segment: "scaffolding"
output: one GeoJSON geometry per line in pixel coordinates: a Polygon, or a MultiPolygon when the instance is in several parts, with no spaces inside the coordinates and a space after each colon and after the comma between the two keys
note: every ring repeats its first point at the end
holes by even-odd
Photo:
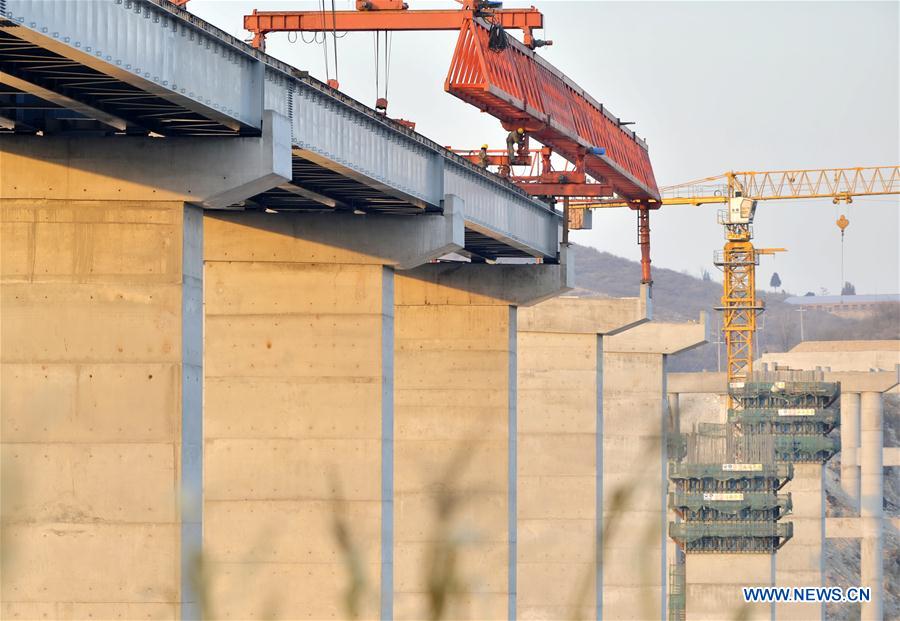
{"type": "Polygon", "coordinates": [[[686,617],[686,600],[685,596],[686,588],[686,581],[685,564],[681,562],[670,563],[668,577],[668,621],[685,621],[686,617]]]}
{"type": "Polygon", "coordinates": [[[728,410],[728,425],[731,429],[730,437],[733,445],[730,451],[736,459],[746,459],[753,450],[751,444],[761,438],[772,438],[776,462],[827,462],[840,448],[839,437],[828,435],[840,425],[839,399],[840,395],[840,383],[824,381],[822,371],[793,371],[778,369],[771,371],[766,369],[754,372],[745,382],[732,382],[729,386],[729,394],[735,407],[728,410]]]}
{"type": "Polygon", "coordinates": [[[669,478],[675,489],[669,493],[669,506],[681,520],[669,523],[669,535],[688,553],[774,553],[792,536],[791,524],[779,524],[779,520],[790,512],[792,505],[790,495],[777,493],[793,476],[793,465],[788,463],[669,463],[669,478]]]}

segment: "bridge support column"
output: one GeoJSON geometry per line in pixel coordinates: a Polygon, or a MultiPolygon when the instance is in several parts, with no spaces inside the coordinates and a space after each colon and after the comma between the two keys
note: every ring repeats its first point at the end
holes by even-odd
{"type": "Polygon", "coordinates": [[[855,511],[859,511],[860,487],[860,468],[858,451],[860,446],[860,393],[842,391],[840,404],[841,418],[840,434],[841,442],[841,450],[839,458],[841,462],[841,487],[850,498],[855,511]]]}
{"type": "Polygon", "coordinates": [[[871,601],[861,603],[861,620],[870,621],[883,618],[884,567],[883,524],[883,412],[882,397],[879,392],[869,391],[861,394],[861,423],[860,428],[861,446],[859,455],[861,467],[860,496],[860,513],[862,528],[860,572],[861,585],[871,588],[871,601]]]}
{"type": "MultiPolygon", "coordinates": [[[[825,587],[825,561],[823,551],[825,540],[825,465],[818,463],[794,463],[794,478],[789,482],[785,490],[791,494],[793,507],[792,512],[785,520],[793,523],[793,537],[776,553],[776,585],[780,587],[825,587]]],[[[802,621],[810,621],[823,618],[825,611],[824,603],[809,602],[805,603],[776,603],[776,617],[780,620],[796,619],[802,621]]]]}
{"type": "Polygon", "coordinates": [[[619,299],[557,298],[518,311],[518,361],[517,544],[517,614],[524,619],[595,618],[599,592],[597,544],[599,539],[598,494],[600,479],[598,454],[602,451],[602,337],[623,331],[648,320],[649,300],[647,288],[640,297],[619,299]]]}
{"type": "Polygon", "coordinates": [[[395,415],[395,618],[400,619],[434,618],[436,601],[428,596],[431,589],[448,590],[443,617],[458,619],[515,619],[516,487],[516,426],[517,306],[551,296],[569,287],[567,265],[497,265],[446,263],[428,265],[396,275],[395,415]]]}
{"type": "Polygon", "coordinates": [[[211,616],[247,618],[390,618],[392,591],[395,266],[416,264],[461,247],[463,240],[461,213],[449,196],[444,215],[412,217],[246,213],[213,214],[206,217],[206,352],[204,545],[209,571],[211,616]]]}
{"type": "Polygon", "coordinates": [[[3,618],[190,618],[195,611],[188,573],[191,559],[199,553],[202,413],[202,211],[186,201],[215,206],[281,182],[270,119],[268,133],[261,138],[186,141],[123,137],[98,138],[4,137],[0,145],[0,220],[2,224],[2,291],[0,295],[2,370],[2,428],[4,549],[2,574],[3,618]]]}
{"type": "Polygon", "coordinates": [[[704,314],[698,324],[647,323],[617,335],[603,338],[602,519],[601,571],[602,575],[602,618],[606,621],[621,619],[664,619],[666,615],[667,553],[667,414],[666,357],[706,343],[706,318],[704,314]]]}
{"type": "Polygon", "coordinates": [[[744,603],[742,587],[770,587],[775,585],[775,554],[717,554],[692,553],[686,555],[686,619],[690,621],[720,621],[724,619],[743,619],[749,621],[769,621],[775,618],[774,603],[744,603]]]}

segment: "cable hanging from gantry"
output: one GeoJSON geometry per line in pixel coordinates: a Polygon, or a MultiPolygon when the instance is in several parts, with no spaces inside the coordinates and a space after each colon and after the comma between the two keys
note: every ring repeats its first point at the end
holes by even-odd
{"type": "MultiPolygon", "coordinates": [[[[312,40],[307,41],[301,29],[301,36],[304,43],[322,43],[326,82],[333,88],[339,88],[339,73],[337,40],[344,37],[347,33],[343,33],[339,36],[337,32],[335,20],[336,12],[335,0],[331,0],[330,12],[327,6],[327,0],[319,0],[319,14],[321,28],[313,32],[312,40]],[[334,79],[331,78],[331,72],[328,45],[328,38],[329,30],[332,37],[332,41],[334,69],[334,79]],[[328,16],[329,11],[331,15],[331,29],[327,28],[328,16]],[[320,31],[322,35],[321,41],[317,38],[320,31]]],[[[264,38],[259,38],[259,32],[254,38],[255,45],[264,49],[264,38]]]]}
{"type": "Polygon", "coordinates": [[[332,26],[332,32],[334,56],[335,74],[335,82],[339,83],[338,53],[337,44],[336,14],[335,0],[331,0],[332,26]]]}
{"type": "Polygon", "coordinates": [[[392,34],[388,31],[384,31],[384,42],[382,48],[382,31],[375,31],[373,34],[375,62],[375,80],[376,100],[375,109],[385,115],[388,103],[388,95],[390,75],[392,34]],[[384,74],[384,90],[381,90],[380,81],[382,70],[384,74]]]}

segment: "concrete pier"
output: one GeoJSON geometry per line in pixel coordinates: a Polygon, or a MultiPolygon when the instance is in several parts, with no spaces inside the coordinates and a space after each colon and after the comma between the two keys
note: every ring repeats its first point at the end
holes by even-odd
{"type": "Polygon", "coordinates": [[[646,288],[638,298],[611,299],[587,298],[557,298],[518,311],[518,390],[517,513],[518,535],[516,611],[518,619],[596,618],[599,526],[597,493],[600,483],[599,460],[602,418],[602,336],[622,331],[649,320],[649,297],[646,288]]]}
{"type": "Polygon", "coordinates": [[[397,275],[395,316],[394,511],[394,617],[400,619],[428,619],[439,605],[429,596],[436,583],[448,585],[451,595],[442,614],[455,619],[505,619],[515,616],[516,490],[517,306],[553,296],[571,286],[567,266],[484,265],[446,263],[426,265],[397,275]]]}
{"type": "MultiPolygon", "coordinates": [[[[206,287],[204,548],[214,616],[236,618],[321,618],[341,616],[342,593],[351,578],[333,533],[341,504],[351,524],[369,589],[381,583],[381,421],[390,405],[382,395],[391,391],[392,374],[383,369],[390,364],[392,341],[382,344],[382,336],[393,320],[392,270],[365,254],[326,248],[290,234],[300,215],[235,214],[207,217],[205,260],[206,287]]],[[[377,616],[378,598],[370,592],[361,611],[365,618],[377,616]]]]}
{"type": "MultiPolygon", "coordinates": [[[[784,489],[791,494],[793,509],[785,520],[793,523],[793,537],[775,554],[776,584],[780,587],[814,587],[825,586],[825,562],[824,555],[825,533],[825,465],[820,463],[794,463],[794,477],[784,489]]],[[[791,603],[776,603],[776,617],[780,620],[810,621],[824,618],[824,603],[791,603]]]]}
{"type": "Polygon", "coordinates": [[[667,357],[703,344],[707,338],[706,316],[702,314],[700,323],[680,324],[651,322],[603,340],[603,366],[602,489],[601,493],[602,537],[601,553],[602,615],[603,620],[630,619],[664,619],[666,614],[667,556],[667,398],[665,366],[667,357]]]}
{"type": "Polygon", "coordinates": [[[859,512],[860,486],[860,473],[858,451],[860,444],[860,393],[847,392],[847,387],[842,386],[841,403],[841,425],[840,429],[841,445],[841,451],[839,459],[841,460],[841,487],[848,496],[853,504],[853,509],[859,512]]]}
{"type": "Polygon", "coordinates": [[[868,391],[861,394],[860,455],[861,476],[860,481],[860,516],[862,524],[860,575],[861,586],[868,586],[871,590],[871,601],[861,603],[861,621],[875,621],[883,618],[884,563],[883,552],[883,516],[883,408],[880,392],[868,391]]]}
{"type": "Polygon", "coordinates": [[[202,213],[186,201],[212,206],[243,198],[282,179],[283,162],[273,161],[271,132],[260,138],[185,142],[135,138],[117,142],[94,138],[5,137],[0,145],[2,246],[2,430],[4,543],[2,581],[4,618],[171,618],[193,614],[195,599],[186,577],[189,561],[199,553],[202,419],[202,213]]]}
{"type": "Polygon", "coordinates": [[[765,586],[775,586],[775,557],[770,554],[689,554],[686,558],[686,618],[690,621],[721,621],[725,619],[744,619],[750,621],[768,621],[775,618],[774,607],[772,603],[744,603],[742,587],[765,586]]]}

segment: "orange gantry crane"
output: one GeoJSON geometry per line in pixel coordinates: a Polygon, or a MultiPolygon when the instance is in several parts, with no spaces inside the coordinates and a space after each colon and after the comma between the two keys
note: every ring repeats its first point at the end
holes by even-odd
{"type": "MultiPolygon", "coordinates": [[[[615,115],[533,50],[550,42],[535,38],[534,31],[543,27],[543,17],[536,8],[503,9],[500,2],[485,0],[458,0],[460,8],[453,10],[412,10],[403,0],[357,0],[355,10],[281,11],[256,11],[244,17],[244,27],[253,34],[254,45],[263,49],[267,35],[276,32],[330,32],[336,41],[336,32],[438,30],[459,30],[459,35],[445,83],[444,90],[497,118],[518,144],[513,164],[532,163],[534,153],[541,152],[542,172],[527,179],[509,178],[532,195],[551,198],[562,197],[565,207],[573,197],[618,199],[639,212],[639,242],[642,254],[642,282],[651,283],[649,210],[658,208],[661,202],[646,144],[615,115]],[[555,171],[549,166],[551,152],[571,163],[570,170],[555,171]],[[524,43],[506,34],[505,29],[522,30],[524,43]],[[529,146],[531,138],[545,146],[533,151],[529,146]]],[[[375,107],[386,114],[387,100],[379,96],[375,107]]]]}
{"type": "MultiPolygon", "coordinates": [[[[721,308],[727,356],[727,376],[729,382],[742,381],[752,372],[757,315],[765,308],[756,295],[755,268],[761,256],[785,250],[780,248],[758,249],[752,243],[754,218],[758,201],[798,199],[831,198],[834,204],[852,203],[854,197],[900,194],[900,166],[809,169],[754,172],[732,172],[662,188],[660,203],[664,205],[688,205],[725,204],[717,219],[725,227],[726,245],[715,256],[715,264],[723,270],[723,292],[721,308]]],[[[600,201],[580,201],[569,206],[574,210],[601,208],[632,207],[627,201],[604,200],[600,201]]],[[[837,222],[842,238],[850,221],[842,214],[837,222]]]]}
{"type": "Polygon", "coordinates": [[[356,0],[356,10],[284,11],[255,11],[244,17],[244,28],[253,34],[253,46],[264,51],[266,36],[274,32],[288,32],[433,31],[460,30],[467,19],[484,18],[501,28],[522,30],[525,44],[532,49],[553,43],[534,38],[534,30],[543,28],[543,15],[534,7],[519,9],[502,9],[494,3],[467,1],[458,9],[410,10],[408,4],[402,0],[356,0]]]}

